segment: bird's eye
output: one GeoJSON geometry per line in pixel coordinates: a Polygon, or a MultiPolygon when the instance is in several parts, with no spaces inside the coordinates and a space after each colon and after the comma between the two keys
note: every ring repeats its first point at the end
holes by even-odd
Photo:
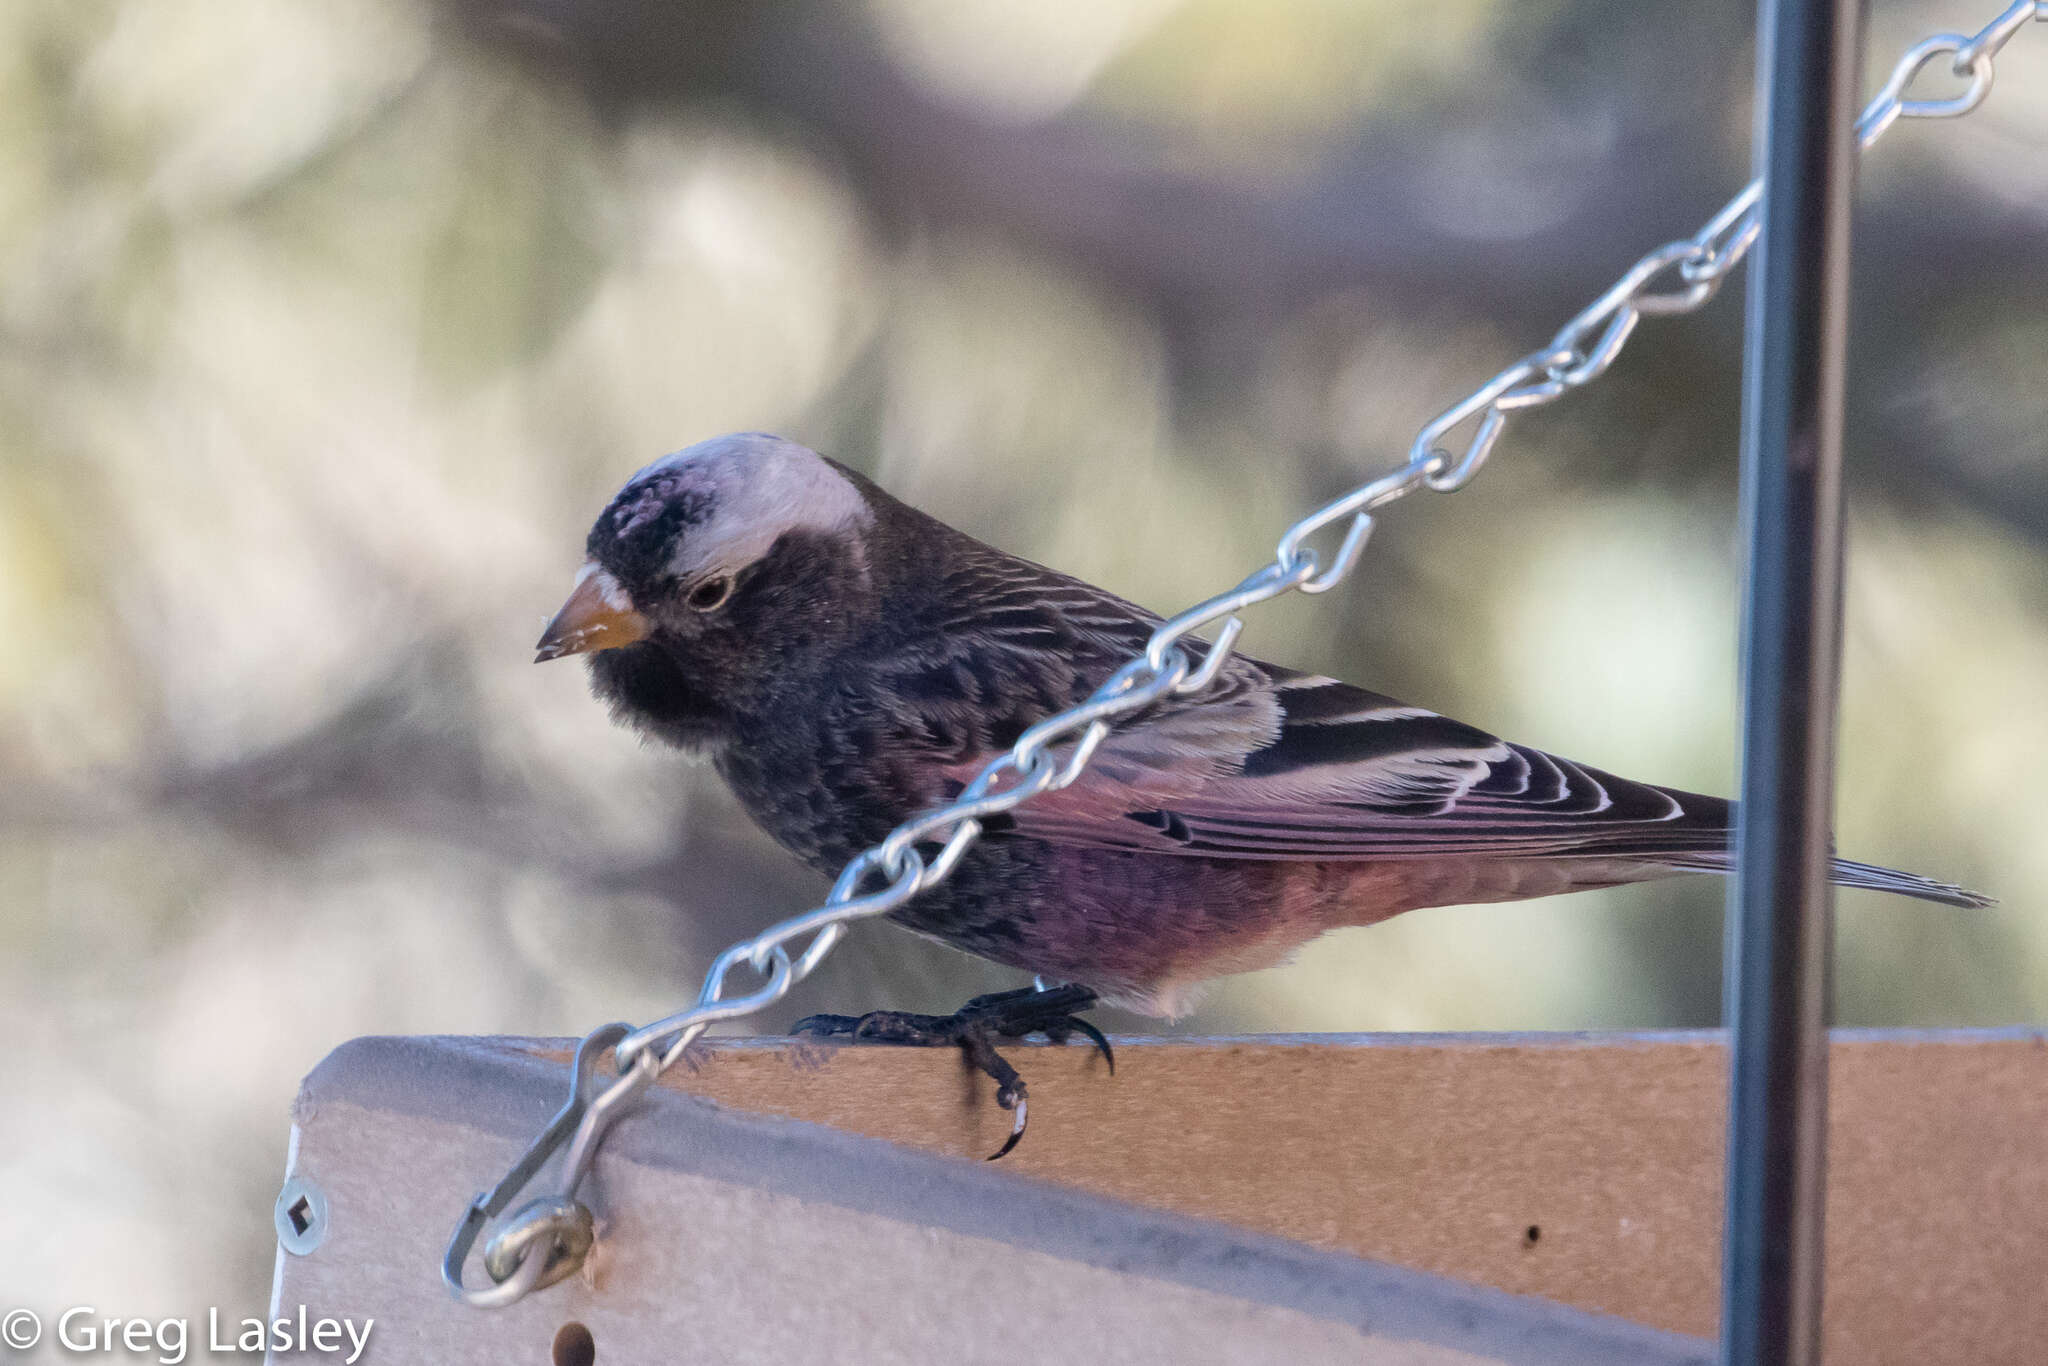
{"type": "Polygon", "coordinates": [[[714,611],[723,606],[732,594],[734,583],[730,576],[717,576],[703,581],[691,589],[686,598],[687,605],[693,610],[704,612],[714,611]]]}

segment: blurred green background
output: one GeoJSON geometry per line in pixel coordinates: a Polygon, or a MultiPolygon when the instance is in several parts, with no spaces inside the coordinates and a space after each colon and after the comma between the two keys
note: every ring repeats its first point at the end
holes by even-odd
{"type": "MultiPolygon", "coordinates": [[[[1420,423],[1551,330],[1645,248],[1693,230],[1747,174],[1748,7],[1368,0],[879,0],[841,7],[724,0],[17,0],[0,8],[0,1201],[0,1284],[10,1302],[139,1313],[262,1312],[293,1087],[331,1046],[366,1032],[573,1034],[674,1009],[718,948],[824,891],[751,828],[711,775],[611,728],[574,664],[530,665],[532,641],[572,580],[589,520],[628,473],[660,453],[730,429],[767,428],[820,447],[964,529],[1167,610],[1236,581],[1296,513],[1396,461],[1420,423]]],[[[1967,914],[1850,891],[1841,898],[1837,1013],[1849,1024],[2047,1021],[2048,727],[2048,32],[2015,40],[1988,105],[1963,122],[1902,124],[1867,165],[1859,224],[1841,848],[1989,890],[2003,906],[1967,914]]],[[[1518,425],[1468,492],[1399,507],[1346,592],[1260,611],[1245,644],[1261,656],[1339,675],[1642,779],[1727,791],[1732,781],[1739,287],[1694,318],[1651,321],[1607,381],[1518,425]]],[[[1180,1028],[1213,1031],[1706,1026],[1719,1015],[1720,887],[1698,879],[1521,905],[1426,912],[1317,943],[1289,967],[1222,983],[1180,1028]]],[[[819,1009],[942,1008],[1015,979],[884,926],[865,927],[761,1028],[819,1009]]],[[[1878,4],[1873,69],[1928,30],[1977,27],[1991,4],[1878,4]]]]}

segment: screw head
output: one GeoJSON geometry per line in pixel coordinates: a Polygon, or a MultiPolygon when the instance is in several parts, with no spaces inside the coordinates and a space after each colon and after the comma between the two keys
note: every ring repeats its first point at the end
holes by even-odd
{"type": "Polygon", "coordinates": [[[280,1245],[289,1253],[300,1256],[310,1254],[324,1242],[329,1226],[329,1212],[327,1199],[323,1191],[307,1177],[295,1174],[287,1179],[274,1204],[274,1221],[280,1245]]]}

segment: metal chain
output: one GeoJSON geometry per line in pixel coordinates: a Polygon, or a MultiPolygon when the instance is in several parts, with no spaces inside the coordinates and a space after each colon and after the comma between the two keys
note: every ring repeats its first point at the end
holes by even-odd
{"type": "MultiPolygon", "coordinates": [[[[1380,508],[1421,488],[1447,493],[1464,487],[1483,465],[1516,413],[1551,403],[1607,373],[1644,316],[1690,312],[1706,303],[1753,246],[1759,230],[1761,183],[1754,180],[1695,234],[1651,250],[1541,348],[1515,361],[1422,428],[1402,465],[1304,517],[1281,536],[1274,559],[1235,586],[1162,622],[1143,649],[1083,702],[1033,725],[950,803],[917,815],[847,864],[824,904],[726,949],[710,967],[696,1005],[639,1029],[612,1023],[592,1032],[578,1050],[572,1096],[517,1165],[466,1210],[444,1256],[443,1277],[453,1294],[479,1307],[500,1307],[576,1271],[592,1242],[592,1218],[575,1197],[608,1126],[712,1024],[750,1015],[780,1000],[836,947],[852,922],[886,914],[948,876],[982,832],[982,821],[1076,782],[1115,723],[1169,696],[1199,693],[1217,676],[1242,630],[1241,611],[1293,591],[1318,594],[1337,586],[1357,564],[1380,508]],[[484,1261],[494,1284],[477,1289],[464,1283],[463,1269],[482,1229],[517,1197],[565,1142],[569,1148],[556,1192],[524,1205],[486,1245],[484,1261]],[[1181,643],[1209,625],[1219,629],[1198,666],[1181,643]],[[1311,541],[1339,523],[1348,523],[1326,565],[1311,541]],[[619,1075],[598,1090],[595,1063],[606,1048],[613,1051],[619,1075]],[[756,980],[752,990],[728,999],[729,980],[743,968],[756,980]],[[917,846],[936,841],[940,850],[928,862],[917,846]],[[1451,438],[1469,427],[1461,449],[1451,438]]],[[[2029,19],[2048,21],[2048,0],[2017,0],[1975,36],[1937,33],[1907,50],[1856,124],[1859,147],[1870,147],[1900,118],[1958,118],[1980,105],[1993,85],[1993,58],[2029,19]],[[1945,98],[1906,96],[1923,71],[1946,54],[1948,74],[1967,85],[1945,98]]]]}

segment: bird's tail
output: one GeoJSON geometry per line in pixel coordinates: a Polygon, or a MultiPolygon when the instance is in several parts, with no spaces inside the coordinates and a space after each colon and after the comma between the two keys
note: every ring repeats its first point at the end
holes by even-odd
{"type": "Polygon", "coordinates": [[[1872,889],[1963,908],[1983,908],[1997,904],[1995,898],[1949,883],[1912,873],[1835,857],[1832,863],[1832,881],[1838,885],[1872,889]]]}
{"type": "MultiPolygon", "coordinates": [[[[1957,885],[1917,874],[1837,857],[1832,860],[1831,880],[1837,885],[1881,891],[1962,908],[1983,908],[1997,905],[1996,899],[1957,885]]],[[[1713,853],[1671,860],[1669,866],[1690,871],[1728,873],[1733,861],[1726,853],[1713,853]]]]}

